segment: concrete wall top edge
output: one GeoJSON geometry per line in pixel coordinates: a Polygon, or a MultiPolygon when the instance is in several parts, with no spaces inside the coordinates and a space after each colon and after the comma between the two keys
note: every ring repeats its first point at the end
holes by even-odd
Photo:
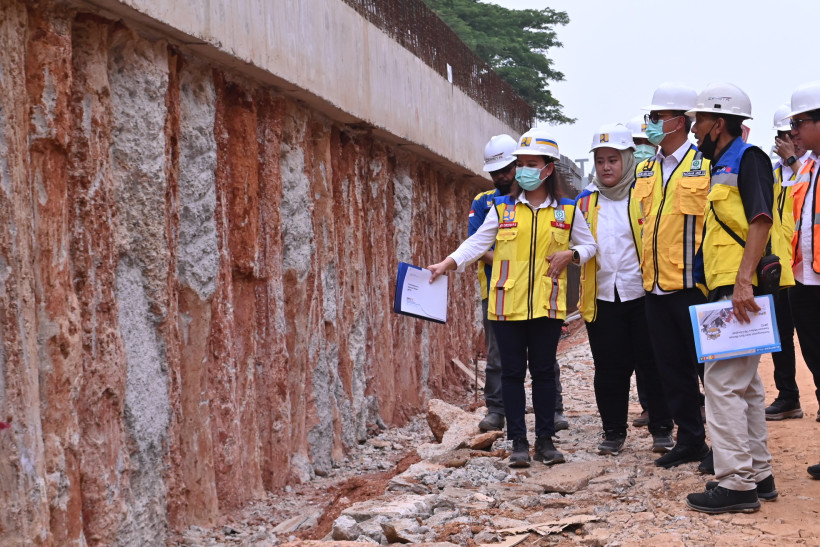
{"type": "Polygon", "coordinates": [[[148,27],[214,58],[220,58],[237,70],[256,72],[251,76],[269,75],[286,94],[301,98],[344,124],[356,119],[381,129],[401,142],[418,145],[477,182],[482,178],[489,183],[482,171],[482,150],[490,136],[502,133],[518,136],[513,129],[491,114],[415,56],[340,0],[200,0],[194,10],[191,3],[162,0],[77,0],[80,4],[93,6],[148,27]]]}

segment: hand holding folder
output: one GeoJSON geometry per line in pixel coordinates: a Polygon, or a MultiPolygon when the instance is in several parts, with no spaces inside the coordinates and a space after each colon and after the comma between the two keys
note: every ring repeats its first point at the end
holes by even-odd
{"type": "Polygon", "coordinates": [[[394,312],[440,323],[446,323],[448,279],[446,275],[442,275],[430,284],[431,271],[410,264],[399,262],[394,305],[394,312]]]}

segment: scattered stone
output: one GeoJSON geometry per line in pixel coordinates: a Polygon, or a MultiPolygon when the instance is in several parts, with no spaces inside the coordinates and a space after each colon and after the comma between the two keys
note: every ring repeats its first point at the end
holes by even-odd
{"type": "Polygon", "coordinates": [[[469,442],[468,446],[474,450],[482,450],[491,447],[496,440],[504,437],[504,431],[488,431],[490,432],[483,433],[472,438],[469,442]]]}
{"type": "Polygon", "coordinates": [[[545,492],[556,492],[566,494],[574,493],[582,489],[594,478],[602,475],[608,466],[605,462],[571,462],[550,467],[546,466],[534,466],[527,481],[542,486],[545,492]]]}
{"type": "Polygon", "coordinates": [[[331,533],[332,539],[342,541],[356,541],[362,533],[361,529],[358,525],[357,521],[351,517],[346,515],[342,515],[334,521],[333,527],[331,533]]]}

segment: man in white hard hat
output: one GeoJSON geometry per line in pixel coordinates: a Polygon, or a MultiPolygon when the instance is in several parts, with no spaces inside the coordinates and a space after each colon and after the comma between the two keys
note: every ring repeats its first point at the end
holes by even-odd
{"type": "MultiPolygon", "coordinates": [[[[703,156],[711,161],[711,181],[704,221],[704,235],[702,245],[703,272],[711,301],[731,301],[733,315],[740,323],[750,323],[750,315],[761,310],[755,299],[755,286],[763,284],[755,272],[766,251],[772,222],[774,180],[769,157],[759,148],[742,140],[742,121],[751,118],[751,104],[747,95],[734,84],[718,83],[707,86],[698,96],[696,106],[687,113],[696,117],[693,131],[703,156]]],[[[765,392],[758,370],[760,354],[710,361],[705,364],[706,416],[711,440],[716,481],[707,482],[705,491],[687,495],[687,506],[704,513],[753,512],[760,508],[760,500],[773,500],[778,496],[772,472],[771,455],[767,447],[767,430],[765,416],[765,392]]]]}
{"type": "Polygon", "coordinates": [[[701,412],[701,397],[699,387],[699,369],[689,315],[689,306],[707,301],[695,278],[695,257],[702,238],[703,215],[709,184],[708,160],[688,140],[690,122],[684,113],[695,105],[696,91],[685,85],[666,83],[655,89],[652,105],[648,106],[646,135],[651,143],[661,147],[657,155],[640,163],[636,169],[636,182],[629,199],[640,202],[642,231],[642,252],[641,269],[646,296],[645,305],[651,342],[668,407],[678,427],[676,443],[672,450],[655,460],[656,465],[669,468],[688,462],[702,462],[709,454],[701,412]]]}
{"type": "MultiPolygon", "coordinates": [[[[771,233],[771,252],[785,260],[782,274],[790,287],[794,283],[792,268],[792,240],[795,224],[793,213],[793,199],[790,193],[797,174],[806,158],[810,155],[799,138],[792,138],[789,115],[791,111],[790,104],[784,104],[775,111],[773,128],[776,132],[774,151],[780,158],[774,165],[773,172],[775,181],[774,194],[773,226],[771,233]]],[[[779,420],[803,417],[799,396],[799,390],[796,380],[796,367],[794,337],[794,328],[788,294],[789,288],[783,288],[775,298],[775,311],[782,351],[771,353],[774,366],[774,379],[778,394],[774,401],[765,410],[767,420],[779,420]]]]}
{"type": "MultiPolygon", "coordinates": [[[[487,354],[484,394],[487,413],[478,425],[482,431],[503,430],[505,422],[501,380],[501,362],[498,348],[492,328],[487,318],[488,304],[488,282],[492,274],[493,250],[491,247],[479,260],[478,276],[480,285],[482,306],[482,316],[487,354]]],[[[507,134],[493,136],[485,146],[483,171],[489,173],[496,189],[480,193],[474,198],[469,215],[468,237],[473,235],[483,222],[496,197],[508,195],[515,179],[517,157],[511,153],[517,148],[517,141],[507,134]]]]}
{"type": "MultiPolygon", "coordinates": [[[[799,86],[793,93],[791,99],[791,126],[794,137],[800,140],[811,153],[802,166],[792,190],[793,210],[796,226],[793,242],[793,271],[796,283],[790,290],[790,301],[794,323],[803,357],[814,378],[816,397],[820,403],[820,338],[817,334],[820,330],[820,236],[820,197],[818,193],[817,177],[820,170],[818,159],[820,152],[820,81],[799,86]]],[[[820,478],[820,465],[814,465],[807,470],[815,478],[820,478]]],[[[820,410],[816,418],[820,422],[820,410]]]]}

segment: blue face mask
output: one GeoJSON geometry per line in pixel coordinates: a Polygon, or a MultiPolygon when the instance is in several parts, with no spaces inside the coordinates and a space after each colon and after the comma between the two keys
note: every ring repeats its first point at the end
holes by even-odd
{"type": "Polygon", "coordinates": [[[647,139],[653,144],[657,146],[661,143],[665,136],[665,134],[663,130],[664,120],[660,120],[657,122],[651,122],[647,123],[646,130],[647,139]]]}
{"type": "Polygon", "coordinates": [[[654,156],[656,153],[655,147],[650,145],[642,144],[637,146],[634,155],[637,164],[654,156]]]}
{"type": "Polygon", "coordinates": [[[516,180],[521,188],[526,191],[530,191],[538,188],[543,181],[540,177],[540,174],[543,168],[521,167],[516,168],[516,180]]]}

